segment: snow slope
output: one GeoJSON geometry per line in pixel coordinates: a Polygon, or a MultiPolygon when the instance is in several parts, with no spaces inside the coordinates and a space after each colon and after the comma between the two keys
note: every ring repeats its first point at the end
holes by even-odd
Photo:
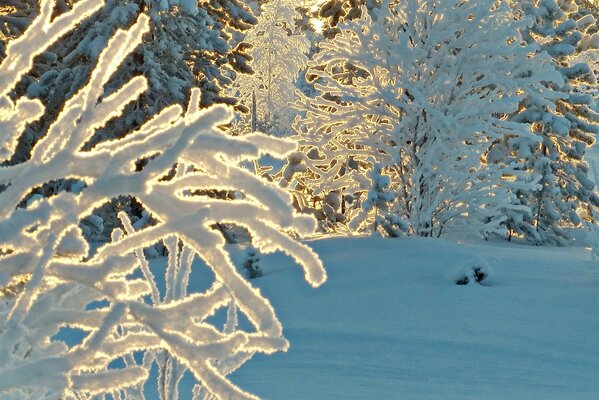
{"type": "Polygon", "coordinates": [[[589,264],[590,253],[583,248],[543,248],[515,244],[486,242],[462,244],[444,240],[415,238],[388,239],[376,238],[336,238],[310,242],[324,260],[330,280],[320,289],[312,289],[303,281],[301,271],[282,255],[264,256],[262,264],[267,276],[253,281],[272,302],[291,343],[290,352],[256,357],[233,375],[233,382],[265,399],[478,399],[559,399],[570,400],[597,399],[599,395],[599,286],[596,266],[589,264]],[[467,267],[487,261],[491,272],[484,286],[473,282],[465,287],[454,284],[455,277],[467,267]]]}

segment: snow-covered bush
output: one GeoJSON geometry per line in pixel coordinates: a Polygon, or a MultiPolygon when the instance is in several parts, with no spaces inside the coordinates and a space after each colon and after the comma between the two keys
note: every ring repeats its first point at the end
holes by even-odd
{"type": "MultiPolygon", "coordinates": [[[[89,82],[69,100],[25,162],[0,167],[0,286],[4,295],[0,326],[0,398],[5,399],[89,399],[94,398],[143,399],[144,384],[154,363],[158,365],[160,399],[177,399],[179,381],[187,370],[195,377],[194,399],[252,399],[256,397],[233,385],[226,377],[257,352],[270,353],[288,348],[271,304],[236,271],[215,224],[232,222],[245,227],[252,233],[253,245],[262,252],[281,250],[293,257],[305,270],[306,280],[316,287],[327,278],[317,255],[282,231],[306,234],[315,228],[313,219],[293,212],[290,194],[244,170],[238,163],[259,158],[262,152],[283,156],[295,149],[293,143],[259,134],[230,138],[216,126],[229,122],[233,113],[223,105],[200,110],[200,91],[194,88],[186,110],[177,104],[165,108],[138,129],[120,138],[90,147],[85,145],[96,132],[148,89],[148,83],[143,76],[132,77],[119,88],[107,94],[105,87],[126,57],[134,51],[149,28],[149,18],[142,14],[130,28],[115,33],[100,53],[89,82]],[[94,250],[82,234],[81,221],[102,205],[122,195],[133,196],[155,220],[155,224],[134,227],[126,212],[119,213],[121,228],[112,229],[110,242],[94,250]],[[85,183],[76,191],[61,191],[50,197],[23,202],[34,189],[47,182],[68,177],[85,183]],[[203,262],[215,276],[209,289],[198,294],[187,286],[193,269],[203,262]],[[162,238],[168,252],[167,266],[158,270],[147,262],[142,249],[162,238]],[[76,345],[67,345],[59,339],[63,328],[81,329],[86,336],[76,345]],[[200,194],[212,190],[237,190],[245,196],[229,201],[200,194]],[[225,306],[228,310],[224,327],[216,325],[209,318],[225,306]],[[249,332],[237,328],[237,313],[243,313],[254,327],[249,332]],[[144,157],[148,160],[140,169],[136,161],[144,157]]],[[[24,125],[42,116],[45,106],[38,100],[9,97],[10,91],[32,66],[33,59],[82,20],[104,5],[102,0],[79,0],[72,10],[52,19],[55,1],[41,0],[40,13],[25,34],[9,43],[6,57],[0,65],[0,139],[2,160],[11,158],[24,125]]]]}
{"type": "Polygon", "coordinates": [[[264,3],[256,25],[250,29],[244,41],[252,46],[250,53],[253,59],[251,63],[254,73],[249,76],[240,76],[229,91],[246,109],[251,110],[253,129],[257,128],[279,136],[289,136],[291,124],[295,113],[290,106],[296,99],[294,92],[294,85],[300,72],[305,66],[308,60],[306,55],[310,48],[310,41],[302,35],[296,34],[295,20],[299,18],[299,14],[296,10],[296,2],[289,0],[274,0],[264,3]]]}
{"type": "Polygon", "coordinates": [[[397,195],[393,210],[413,234],[427,236],[440,235],[446,225],[459,218],[467,218],[472,229],[484,235],[492,233],[505,234],[504,210],[517,207],[512,188],[516,186],[535,187],[535,181],[527,178],[515,164],[493,164],[486,159],[491,145],[507,136],[536,140],[528,124],[507,121],[505,116],[516,111],[521,100],[529,93],[535,93],[540,101],[551,104],[554,95],[542,82],[564,83],[545,55],[536,55],[536,46],[524,44],[519,31],[527,22],[515,20],[506,3],[493,0],[476,1],[448,0],[403,0],[385,3],[370,13],[364,7],[361,18],[339,25],[340,31],[333,39],[320,44],[321,50],[309,64],[307,75],[313,76],[318,97],[304,98],[299,107],[307,111],[306,117],[297,119],[295,124],[306,159],[307,172],[296,180],[311,190],[310,195],[323,198],[329,191],[339,191],[344,199],[353,199],[346,208],[349,223],[360,214],[360,207],[372,186],[367,173],[379,162],[391,178],[390,189],[397,195]]]}
{"type": "Polygon", "coordinates": [[[458,270],[453,277],[454,282],[458,285],[466,285],[473,282],[487,286],[493,285],[489,278],[491,275],[491,269],[487,261],[483,258],[477,257],[458,270]]]}
{"type": "Polygon", "coordinates": [[[260,266],[260,258],[253,246],[250,246],[246,251],[246,257],[243,264],[243,267],[247,275],[248,279],[254,279],[264,275],[260,266]]]}

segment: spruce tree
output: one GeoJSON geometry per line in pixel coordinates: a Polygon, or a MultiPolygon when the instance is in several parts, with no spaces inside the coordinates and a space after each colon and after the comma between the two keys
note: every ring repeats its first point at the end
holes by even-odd
{"type": "MultiPolygon", "coordinates": [[[[107,96],[132,74],[145,75],[150,82],[150,92],[128,106],[124,116],[113,120],[88,143],[88,147],[105,140],[120,137],[131,129],[139,126],[156,112],[171,104],[185,104],[191,87],[200,87],[202,91],[202,107],[217,103],[235,104],[235,98],[225,96],[222,89],[231,83],[237,73],[249,73],[251,69],[248,64],[249,56],[243,46],[235,46],[231,32],[249,29],[256,21],[250,10],[239,0],[223,0],[200,3],[194,0],[109,0],[104,7],[36,59],[34,69],[27,75],[16,89],[16,93],[42,100],[47,107],[44,117],[28,127],[27,134],[22,137],[11,164],[28,159],[31,148],[38,139],[45,135],[49,125],[64,105],[64,98],[69,98],[87,82],[101,49],[116,29],[128,26],[142,13],[150,14],[150,30],[144,37],[144,41],[127,60],[107,85],[107,96]]],[[[29,0],[10,0],[11,8],[6,10],[4,17],[19,23],[5,24],[6,38],[16,37],[39,12],[38,2],[29,0]]],[[[60,0],[53,11],[56,17],[69,10],[76,1],[60,0]]]]}
{"type": "Polygon", "coordinates": [[[243,42],[252,46],[250,53],[252,57],[251,66],[254,72],[251,76],[241,76],[235,83],[229,91],[232,96],[237,97],[245,110],[251,110],[252,117],[255,117],[254,124],[258,129],[280,136],[290,135],[290,128],[295,113],[290,106],[296,99],[294,87],[300,73],[308,61],[307,54],[310,48],[310,41],[302,34],[297,34],[295,22],[300,16],[296,9],[296,2],[289,0],[273,0],[263,4],[257,24],[249,30],[243,42]]]}
{"type": "Polygon", "coordinates": [[[576,20],[572,17],[579,11],[575,1],[539,0],[518,5],[525,19],[530,18],[531,22],[523,32],[523,37],[528,43],[539,45],[539,52],[548,53],[563,79],[563,84],[547,83],[547,87],[560,94],[551,105],[538,100],[541,94],[532,92],[526,97],[512,121],[531,123],[536,137],[531,140],[510,137],[507,141],[507,162],[519,162],[526,173],[539,177],[540,186],[532,191],[520,190],[516,192],[519,203],[532,211],[524,215],[520,218],[509,220],[509,229],[537,244],[545,243],[563,245],[570,239],[569,230],[580,225],[582,220],[591,218],[593,208],[599,206],[599,197],[595,191],[595,184],[588,177],[589,167],[584,158],[586,149],[594,143],[596,135],[599,131],[599,113],[595,112],[595,100],[588,90],[597,84],[593,68],[580,56],[599,47],[599,35],[586,33],[597,23],[590,13],[576,20]]]}
{"type": "MultiPolygon", "coordinates": [[[[156,113],[172,104],[186,104],[192,87],[199,87],[202,93],[200,105],[204,107],[217,103],[235,104],[236,100],[224,94],[223,88],[231,84],[236,74],[243,74],[251,72],[245,46],[234,43],[233,33],[247,30],[257,21],[250,10],[240,0],[222,0],[211,2],[198,2],[194,0],[107,0],[104,6],[36,58],[33,67],[13,90],[13,95],[39,99],[45,104],[44,115],[39,119],[28,124],[23,135],[19,137],[16,150],[3,164],[14,165],[29,160],[32,147],[46,135],[52,122],[63,108],[66,101],[88,82],[101,50],[116,30],[126,28],[142,13],[150,16],[150,28],[140,45],[130,54],[105,86],[105,96],[109,96],[133,75],[141,75],[147,78],[150,88],[146,93],[127,105],[124,113],[110,120],[103,128],[98,130],[83,146],[87,150],[99,143],[120,138],[139,127],[156,113]]],[[[11,6],[4,10],[6,39],[17,38],[39,12],[39,2],[31,0],[10,0],[11,6]]],[[[117,212],[125,209],[134,220],[141,217],[131,198],[112,199],[112,204],[105,204],[95,213],[104,220],[104,229],[97,237],[106,240],[109,230],[118,225],[117,212]]],[[[46,183],[37,192],[46,198],[63,191],[72,191],[73,184],[77,188],[81,183],[61,180],[46,183]]],[[[54,3],[53,14],[55,18],[67,13],[78,2],[70,0],[61,0],[54,3]]],[[[141,155],[136,167],[141,170],[148,161],[147,155],[141,155]]]]}

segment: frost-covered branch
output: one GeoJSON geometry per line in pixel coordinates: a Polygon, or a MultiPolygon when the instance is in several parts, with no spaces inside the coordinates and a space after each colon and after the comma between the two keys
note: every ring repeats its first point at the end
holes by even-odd
{"type": "MultiPolygon", "coordinates": [[[[129,135],[86,149],[88,140],[148,88],[144,77],[133,78],[106,96],[104,87],[125,57],[135,49],[148,29],[149,19],[143,14],[129,29],[117,31],[102,51],[88,84],[70,99],[34,149],[29,161],[0,168],[0,183],[6,187],[0,194],[0,286],[18,281],[24,284],[6,304],[0,329],[0,393],[2,398],[77,398],[99,394],[124,394],[125,398],[139,398],[153,363],[158,363],[161,374],[160,395],[165,399],[176,398],[178,381],[188,369],[201,384],[197,390],[217,398],[254,399],[252,395],[232,384],[226,377],[257,352],[270,353],[287,349],[281,326],[269,302],[241,276],[232,263],[220,231],[213,229],[215,223],[229,222],[244,226],[252,233],[255,247],[264,252],[283,250],[301,265],[310,284],[318,287],[327,277],[317,254],[284,232],[311,233],[315,227],[314,220],[293,212],[291,196],[277,186],[250,175],[239,163],[256,159],[265,153],[282,157],[296,149],[292,142],[259,134],[231,138],[217,127],[230,121],[233,112],[222,105],[200,110],[200,91],[193,88],[187,110],[177,105],[166,108],[129,135]],[[112,230],[110,242],[96,249],[83,235],[80,222],[97,208],[120,196],[130,196],[139,201],[156,222],[143,228],[134,227],[126,213],[118,214],[123,227],[112,230]],[[53,180],[70,178],[82,183],[78,192],[62,191],[51,197],[27,200],[33,189],[53,180]],[[214,273],[215,281],[206,293],[189,292],[191,268],[201,268],[202,262],[214,273]],[[162,239],[168,251],[167,268],[161,273],[146,260],[143,249],[162,239]],[[62,327],[82,329],[86,338],[73,346],[60,340],[62,327]],[[241,192],[243,199],[225,201],[208,196],[206,191],[225,188],[241,192]],[[221,330],[208,321],[222,307],[229,307],[229,323],[221,330]],[[253,333],[236,329],[237,312],[245,314],[253,325],[253,333]],[[136,166],[137,159],[149,157],[141,169],[136,166]],[[119,360],[125,368],[116,370],[110,365],[119,360]],[[133,355],[143,352],[141,361],[133,355]]],[[[10,127],[11,139],[2,156],[7,159],[14,150],[13,141],[23,129],[23,120],[32,121],[44,110],[40,100],[12,99],[5,95],[31,65],[32,58],[82,19],[70,13],[50,21],[47,10],[52,10],[53,2],[45,1],[43,11],[24,35],[8,47],[6,59],[0,66],[3,91],[0,125],[10,127]]],[[[102,6],[102,2],[82,1],[77,6],[84,16],[102,6]]]]}

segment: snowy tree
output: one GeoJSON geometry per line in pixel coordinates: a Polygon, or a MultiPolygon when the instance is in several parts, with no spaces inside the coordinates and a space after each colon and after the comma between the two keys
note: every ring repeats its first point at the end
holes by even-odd
{"type": "MultiPolygon", "coordinates": [[[[222,88],[230,84],[236,72],[246,73],[251,71],[248,63],[249,56],[243,47],[233,47],[231,31],[246,30],[257,20],[239,0],[223,0],[212,2],[202,2],[199,8],[195,0],[108,0],[107,6],[97,11],[92,18],[84,21],[64,38],[46,51],[17,87],[18,94],[26,93],[30,97],[40,98],[46,105],[45,116],[29,126],[27,134],[22,137],[12,162],[21,162],[29,157],[32,145],[44,134],[64,104],[64,96],[56,96],[57,92],[69,98],[88,80],[101,49],[116,29],[128,26],[142,12],[147,12],[151,18],[151,27],[143,44],[123,64],[108,84],[109,90],[114,90],[124,83],[132,73],[143,74],[148,77],[151,90],[128,106],[125,115],[116,119],[91,139],[90,145],[120,136],[144,123],[150,116],[167,105],[175,103],[183,104],[189,96],[190,87],[199,86],[202,90],[202,105],[206,106],[214,103],[234,103],[235,99],[224,95],[222,88]]],[[[21,14],[36,14],[38,1],[24,0],[11,0],[15,5],[13,14],[23,9],[18,15],[20,22],[12,29],[21,28],[28,22],[21,14]]],[[[73,1],[61,0],[54,11],[59,14],[68,10],[73,1]]],[[[3,17],[15,22],[12,14],[7,14],[3,17]]]]}
{"type": "Polygon", "coordinates": [[[252,77],[240,76],[231,90],[231,94],[239,99],[244,108],[251,110],[253,122],[259,129],[280,135],[288,135],[294,114],[289,105],[297,99],[294,93],[294,84],[300,72],[305,66],[307,62],[306,55],[310,48],[310,41],[302,35],[296,34],[295,20],[299,19],[300,15],[296,10],[296,2],[292,0],[274,0],[264,3],[257,23],[248,33],[244,41],[252,46],[251,55],[253,59],[251,65],[254,71],[252,77]]]}
{"type": "MultiPolygon", "coordinates": [[[[281,157],[294,150],[294,143],[256,133],[242,138],[228,136],[216,127],[229,122],[233,113],[223,105],[200,110],[200,90],[193,88],[186,111],[179,105],[168,106],[129,135],[90,147],[85,145],[96,131],[124,112],[126,106],[149,88],[145,76],[133,76],[120,87],[109,92],[105,87],[126,57],[134,51],[150,28],[150,18],[142,14],[130,28],[116,31],[100,53],[88,83],[67,101],[45,136],[37,142],[28,161],[0,168],[0,236],[0,285],[10,297],[2,300],[0,331],[0,396],[4,399],[84,399],[98,398],[141,399],[152,365],[157,364],[160,370],[158,387],[161,399],[177,399],[179,379],[189,370],[198,383],[193,390],[193,399],[256,399],[232,383],[226,377],[257,352],[268,353],[287,349],[281,326],[269,302],[236,271],[215,223],[234,222],[250,230],[254,245],[260,252],[285,251],[302,266],[309,283],[316,287],[327,278],[319,259],[309,248],[282,232],[309,233],[316,227],[312,218],[294,213],[289,195],[277,186],[250,174],[239,163],[256,159],[265,151],[281,157]],[[110,243],[94,249],[82,234],[81,221],[97,208],[122,194],[136,198],[156,222],[135,227],[125,212],[119,214],[121,226],[112,230],[110,243]],[[73,177],[83,183],[78,191],[62,191],[49,198],[29,196],[33,189],[49,181],[73,177]],[[169,260],[163,270],[149,264],[142,250],[159,239],[164,241],[169,260]],[[193,270],[204,264],[215,277],[207,292],[193,292],[189,285],[193,270]],[[66,327],[81,329],[86,336],[74,346],[60,341],[60,331],[66,327]],[[215,190],[237,190],[244,196],[234,200],[217,199],[205,193],[215,190]],[[215,326],[209,318],[222,308],[227,314],[225,327],[215,326]],[[253,324],[253,330],[243,331],[236,324],[240,312],[253,324]],[[148,157],[142,168],[136,168],[137,159],[148,157]]],[[[9,159],[26,124],[44,115],[44,105],[38,100],[8,95],[32,66],[34,58],[76,25],[104,5],[102,0],[80,0],[71,10],[52,19],[55,1],[41,0],[40,12],[24,35],[8,43],[6,59],[0,64],[0,158],[9,159]]]]}
{"type": "MultiPolygon", "coordinates": [[[[122,115],[112,120],[85,144],[90,147],[103,141],[120,137],[141,125],[165,106],[176,103],[183,105],[188,97],[190,88],[198,85],[202,91],[202,106],[218,103],[235,103],[235,99],[224,95],[223,88],[231,83],[236,73],[247,73],[252,71],[247,62],[249,58],[243,46],[234,46],[232,33],[249,28],[257,20],[239,0],[224,0],[197,5],[197,1],[183,0],[109,0],[106,5],[35,59],[34,66],[15,88],[16,94],[41,99],[46,106],[44,115],[27,126],[8,164],[22,162],[30,157],[32,147],[46,132],[64,105],[65,100],[77,92],[88,79],[101,49],[115,30],[129,25],[141,11],[150,14],[150,29],[142,45],[137,48],[120,67],[107,84],[108,94],[121,86],[131,74],[144,74],[149,80],[150,90],[129,104],[122,115]]],[[[116,215],[119,209],[136,210],[130,198],[121,197],[97,210],[95,214],[103,219],[105,228],[98,236],[107,239],[110,228],[120,224],[116,215]]],[[[14,16],[19,16],[19,26],[25,26],[28,21],[22,14],[36,14],[39,9],[37,0],[10,0],[15,11],[6,15],[10,22],[15,21],[14,16]]],[[[76,182],[62,181],[46,183],[38,190],[45,198],[76,182]]],[[[56,3],[55,14],[59,15],[69,9],[73,2],[69,0],[61,0],[56,3]]],[[[129,214],[133,219],[140,218],[139,214],[129,214]]]]}
{"type": "Polygon", "coordinates": [[[519,159],[525,163],[523,169],[530,174],[535,174],[541,177],[539,190],[518,192],[519,203],[533,210],[531,215],[510,225],[511,229],[536,243],[564,244],[569,239],[568,228],[580,225],[582,218],[591,216],[590,208],[599,206],[599,198],[594,190],[594,184],[588,177],[589,168],[584,159],[586,148],[594,143],[596,135],[599,131],[599,115],[595,110],[593,95],[585,93],[587,87],[596,85],[596,79],[592,69],[580,56],[599,47],[599,34],[588,35],[586,31],[597,23],[591,14],[575,20],[570,17],[578,10],[575,1],[541,0],[521,3],[521,12],[532,19],[532,24],[522,31],[527,43],[537,43],[540,51],[549,53],[564,80],[564,84],[548,83],[551,88],[562,95],[550,107],[538,99],[538,95],[533,93],[525,99],[520,110],[514,117],[513,121],[531,123],[536,136],[534,140],[509,139],[507,145],[507,160],[519,159]]]}
{"type": "Polygon", "coordinates": [[[503,117],[516,111],[521,100],[529,93],[535,93],[540,101],[550,104],[556,95],[541,82],[564,83],[545,55],[534,56],[536,47],[523,44],[519,31],[526,22],[515,21],[508,5],[494,1],[439,1],[406,0],[387,3],[369,15],[364,8],[361,18],[341,25],[339,33],[331,40],[321,43],[322,50],[309,65],[308,73],[314,76],[315,87],[321,94],[314,99],[305,98],[299,106],[307,111],[306,118],[298,119],[296,125],[306,157],[307,171],[302,181],[315,196],[327,191],[341,191],[345,199],[352,199],[347,208],[348,223],[360,213],[360,206],[369,190],[368,171],[378,162],[391,174],[390,188],[397,194],[394,209],[413,235],[440,235],[445,225],[459,218],[468,218],[473,229],[485,235],[492,233],[505,234],[503,210],[517,206],[511,185],[535,186],[535,182],[526,180],[516,164],[499,165],[486,162],[490,145],[506,136],[535,140],[528,124],[508,121],[503,117]]]}
{"type": "Polygon", "coordinates": [[[391,208],[396,195],[389,189],[390,181],[390,177],[383,173],[380,165],[375,164],[374,167],[368,174],[370,182],[370,189],[365,200],[362,204],[362,213],[352,221],[352,228],[359,227],[359,225],[371,223],[373,233],[379,232],[379,229],[388,236],[398,236],[404,230],[408,229],[407,225],[397,216],[393,213],[391,208]]]}

